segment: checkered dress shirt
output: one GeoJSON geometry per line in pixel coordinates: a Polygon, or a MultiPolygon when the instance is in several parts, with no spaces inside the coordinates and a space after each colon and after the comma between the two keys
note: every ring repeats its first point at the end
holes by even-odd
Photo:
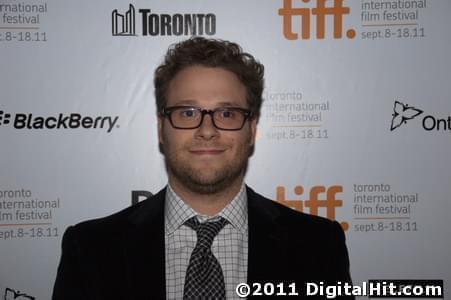
{"type": "Polygon", "coordinates": [[[184,224],[190,217],[197,216],[200,222],[204,222],[208,220],[213,220],[220,216],[229,221],[215,238],[211,247],[213,253],[220,263],[224,275],[227,299],[239,299],[235,293],[235,289],[238,283],[247,282],[248,246],[248,221],[247,198],[246,190],[244,184],[242,184],[240,191],[230,203],[219,213],[216,216],[210,217],[198,214],[191,208],[174,192],[172,188],[168,184],[165,205],[165,252],[166,274],[166,295],[167,299],[182,299],[186,272],[191,254],[196,244],[197,238],[196,232],[184,224]]]}

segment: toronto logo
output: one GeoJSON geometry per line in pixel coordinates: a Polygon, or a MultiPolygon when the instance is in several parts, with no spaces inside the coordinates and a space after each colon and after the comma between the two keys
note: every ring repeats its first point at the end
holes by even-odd
{"type": "Polygon", "coordinates": [[[212,13],[203,13],[173,12],[172,14],[162,13],[157,13],[156,9],[146,8],[135,8],[133,4],[129,4],[128,10],[120,12],[116,9],[112,10],[111,16],[112,32],[112,36],[173,36],[214,35],[216,32],[216,15],[212,13]],[[141,27],[141,32],[138,31],[141,27]]]}
{"type": "Polygon", "coordinates": [[[135,8],[131,3],[129,6],[129,10],[122,14],[118,13],[118,9],[114,9],[112,13],[112,36],[135,36],[135,8]]]}
{"type": "Polygon", "coordinates": [[[397,128],[401,126],[403,124],[407,123],[408,120],[411,120],[423,113],[423,110],[421,110],[412,106],[407,105],[409,104],[404,104],[396,100],[394,104],[390,131],[391,130],[392,131],[397,128]]]}
{"type": "Polygon", "coordinates": [[[19,292],[21,291],[16,291],[12,289],[8,288],[5,289],[4,300],[35,300],[35,297],[33,297],[24,293],[19,292]]]}

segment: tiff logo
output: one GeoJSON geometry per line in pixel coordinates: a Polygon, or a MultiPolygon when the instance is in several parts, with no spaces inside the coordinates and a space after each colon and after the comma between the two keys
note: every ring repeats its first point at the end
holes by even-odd
{"type": "MultiPolygon", "coordinates": [[[[326,17],[329,16],[333,17],[333,37],[336,39],[341,39],[343,34],[343,22],[344,16],[350,14],[350,8],[343,6],[343,0],[316,0],[316,7],[311,8],[307,7],[298,8],[291,5],[297,0],[283,0],[283,8],[279,9],[278,13],[283,19],[283,33],[286,39],[290,40],[303,39],[310,39],[311,35],[311,27],[312,19],[316,19],[316,39],[324,39],[326,34],[326,17]],[[300,29],[293,29],[293,21],[295,20],[300,23],[300,29]],[[326,6],[326,2],[332,2],[330,6],[326,6]],[[294,17],[299,17],[299,20],[298,20],[294,17]]],[[[356,36],[356,31],[353,29],[347,29],[346,34],[347,38],[352,39],[356,36]]],[[[308,4],[311,0],[302,0],[303,3],[308,4]]]]}
{"type": "Polygon", "coordinates": [[[118,13],[117,9],[113,10],[112,15],[112,36],[135,36],[135,10],[134,6],[130,3],[129,10],[123,15],[118,13]]]}
{"type": "Polygon", "coordinates": [[[4,125],[9,124],[11,115],[9,114],[4,114],[4,111],[0,110],[0,125],[4,124],[6,124],[4,125]]]}
{"type": "MultiPolygon", "coordinates": [[[[304,212],[304,208],[308,208],[311,215],[319,215],[319,208],[326,208],[326,217],[331,220],[335,220],[336,207],[343,207],[343,201],[336,198],[336,195],[343,192],[343,186],[335,185],[327,188],[324,186],[314,186],[309,190],[308,200],[287,200],[286,198],[285,187],[279,185],[276,189],[276,201],[286,206],[301,212],[304,212]],[[320,194],[324,193],[325,195],[320,200],[320,194]]],[[[299,196],[304,194],[304,188],[301,186],[295,186],[293,192],[299,196]]],[[[349,226],[348,222],[340,222],[344,231],[348,230],[349,226]]]]}

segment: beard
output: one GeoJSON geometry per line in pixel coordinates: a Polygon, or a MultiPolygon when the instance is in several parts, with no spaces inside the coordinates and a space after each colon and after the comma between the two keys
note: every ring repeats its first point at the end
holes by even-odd
{"type": "Polygon", "coordinates": [[[200,194],[214,194],[225,190],[237,181],[242,179],[246,173],[248,162],[252,147],[246,144],[239,147],[235,157],[226,162],[222,162],[219,166],[212,165],[207,162],[205,166],[197,167],[189,161],[186,157],[184,158],[178,153],[173,151],[164,145],[162,146],[165,157],[165,163],[167,172],[175,178],[188,189],[193,192],[200,194]]]}

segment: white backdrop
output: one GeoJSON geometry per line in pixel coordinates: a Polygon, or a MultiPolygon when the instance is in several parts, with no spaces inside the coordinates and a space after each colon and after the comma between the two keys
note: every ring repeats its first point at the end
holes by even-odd
{"type": "Polygon", "coordinates": [[[162,157],[158,150],[152,73],[170,44],[188,38],[193,31],[199,35],[236,41],[266,66],[265,100],[259,125],[257,146],[245,181],[266,196],[306,212],[330,217],[341,222],[346,231],[353,281],[359,283],[371,279],[443,279],[446,293],[451,282],[450,237],[450,212],[451,86],[451,18],[451,2],[439,0],[413,1],[354,0],[339,1],[326,0],[325,7],[336,8],[321,21],[322,9],[315,9],[320,1],[281,0],[213,1],[88,1],[0,0],[0,297],[13,293],[49,300],[60,254],[61,236],[68,225],[109,214],[131,205],[133,191],[156,192],[165,185],[166,179],[162,157]]]}

